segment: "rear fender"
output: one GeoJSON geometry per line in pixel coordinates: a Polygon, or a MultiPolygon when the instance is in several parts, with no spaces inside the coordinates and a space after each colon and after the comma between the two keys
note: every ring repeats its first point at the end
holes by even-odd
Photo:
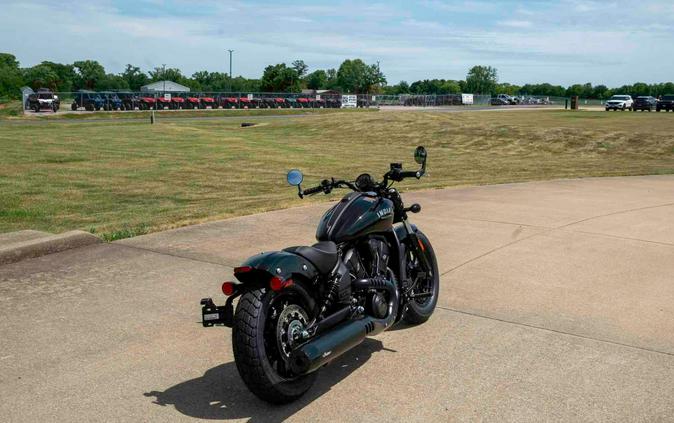
{"type": "Polygon", "coordinates": [[[249,258],[239,267],[235,268],[234,276],[242,283],[244,290],[262,288],[269,288],[269,282],[272,277],[277,277],[285,281],[292,280],[292,284],[282,289],[292,289],[304,299],[309,310],[315,311],[316,305],[316,300],[311,294],[310,283],[318,277],[319,273],[312,263],[298,255],[283,251],[274,251],[259,254],[249,258]]]}

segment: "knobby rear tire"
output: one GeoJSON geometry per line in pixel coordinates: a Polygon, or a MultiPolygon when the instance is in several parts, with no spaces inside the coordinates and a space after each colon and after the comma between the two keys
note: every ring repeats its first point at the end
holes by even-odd
{"type": "Polygon", "coordinates": [[[266,289],[258,289],[244,293],[237,304],[232,335],[232,341],[235,361],[238,372],[250,391],[263,400],[271,403],[280,404],[292,402],[304,394],[313,384],[316,377],[316,372],[290,380],[282,378],[270,364],[266,354],[264,338],[264,328],[270,303],[275,293],[266,289]]]}

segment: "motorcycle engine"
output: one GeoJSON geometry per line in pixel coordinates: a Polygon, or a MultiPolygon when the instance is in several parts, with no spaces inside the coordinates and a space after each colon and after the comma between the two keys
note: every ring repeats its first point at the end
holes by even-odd
{"type": "MultiPolygon", "coordinates": [[[[355,252],[349,261],[349,268],[352,280],[358,279],[375,278],[388,278],[389,247],[383,237],[373,236],[362,241],[357,247],[355,252]]],[[[385,293],[377,291],[371,291],[361,298],[358,298],[359,302],[365,309],[367,314],[371,315],[377,318],[382,318],[386,317],[388,310],[388,302],[385,293]]]]}

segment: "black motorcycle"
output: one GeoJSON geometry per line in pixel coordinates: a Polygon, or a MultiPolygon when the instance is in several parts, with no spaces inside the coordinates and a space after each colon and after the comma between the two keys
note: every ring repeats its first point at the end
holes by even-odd
{"type": "Polygon", "coordinates": [[[216,306],[209,297],[201,300],[203,326],[225,325],[234,329],[232,342],[237,369],[249,389],[261,399],[274,403],[285,403],[295,400],[307,391],[313,383],[318,369],[359,344],[368,336],[377,335],[402,319],[413,324],[424,323],[434,311],[439,294],[439,278],[437,261],[429,240],[416,226],[408,223],[408,213],[417,213],[422,209],[417,203],[405,208],[399,192],[391,185],[406,178],[420,178],[425,174],[427,153],[423,146],[415,150],[415,161],[422,166],[418,171],[404,171],[401,163],[392,163],[382,182],[377,182],[368,174],[362,174],[354,181],[326,179],[314,188],[301,189],[303,174],[298,170],[288,171],[287,182],[297,187],[300,198],[322,192],[328,195],[334,188],[347,188],[353,191],[328,210],[321,219],[316,234],[318,242],[312,246],[297,246],[253,256],[233,271],[239,282],[224,282],[221,290],[228,297],[224,306],[216,306]],[[234,313],[233,299],[240,297],[234,313]]]}

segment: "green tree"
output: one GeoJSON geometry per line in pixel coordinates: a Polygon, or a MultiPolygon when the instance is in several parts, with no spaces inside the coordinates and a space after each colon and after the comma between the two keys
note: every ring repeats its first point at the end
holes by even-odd
{"type": "Polygon", "coordinates": [[[0,97],[19,98],[20,96],[20,89],[24,83],[24,79],[15,56],[7,53],[0,53],[0,97]]]}
{"type": "Polygon", "coordinates": [[[76,88],[84,88],[92,90],[97,87],[97,84],[106,77],[106,75],[104,67],[94,60],[74,61],[73,66],[75,70],[75,84],[76,88]]]}
{"type": "Polygon", "coordinates": [[[471,68],[467,74],[465,88],[465,92],[477,94],[490,94],[494,93],[498,82],[497,69],[490,66],[483,66],[479,65],[471,68]]]}
{"type": "Polygon", "coordinates": [[[24,73],[24,80],[32,89],[36,90],[39,88],[48,88],[53,90],[57,90],[59,79],[58,75],[49,65],[40,64],[26,69],[24,73]]]}
{"type": "Polygon", "coordinates": [[[134,66],[130,64],[127,64],[125,70],[120,74],[122,78],[126,81],[128,88],[134,91],[139,91],[142,86],[146,85],[149,81],[148,76],[138,67],[134,66]]]}
{"type": "Polygon", "coordinates": [[[297,73],[300,78],[304,77],[307,73],[308,69],[308,67],[303,60],[296,60],[292,62],[292,67],[297,73]]]}
{"type": "Polygon", "coordinates": [[[337,73],[337,83],[344,91],[352,93],[363,93],[376,92],[380,91],[382,86],[386,83],[385,77],[381,71],[378,64],[372,65],[367,65],[360,59],[347,59],[341,64],[337,73]]]}
{"type": "Polygon", "coordinates": [[[171,81],[181,83],[187,79],[181,72],[178,68],[170,68],[156,67],[151,71],[149,71],[150,78],[152,82],[163,81],[171,81]]]}
{"type": "Polygon", "coordinates": [[[327,72],[323,70],[317,70],[307,75],[304,79],[307,87],[307,88],[315,90],[322,89],[326,88],[328,80],[327,72]]]}
{"type": "Polygon", "coordinates": [[[648,84],[642,82],[638,82],[632,85],[631,95],[634,97],[639,96],[646,96],[651,95],[652,91],[651,86],[648,84]]]}
{"type": "Polygon", "coordinates": [[[97,89],[102,90],[128,90],[130,87],[126,79],[122,75],[108,74],[103,79],[99,81],[97,85],[97,89]]]}
{"type": "Polygon", "coordinates": [[[300,92],[300,79],[296,70],[290,67],[287,67],[285,63],[280,63],[282,64],[270,65],[265,68],[260,84],[263,91],[272,92],[300,92]]]}

